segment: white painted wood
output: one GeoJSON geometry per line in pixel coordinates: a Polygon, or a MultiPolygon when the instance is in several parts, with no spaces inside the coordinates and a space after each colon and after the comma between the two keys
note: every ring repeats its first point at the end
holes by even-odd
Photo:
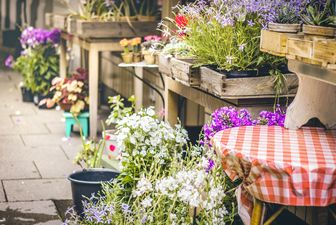
{"type": "Polygon", "coordinates": [[[297,94],[294,100],[287,110],[287,114],[285,124],[285,128],[297,129],[304,125],[312,118],[317,118],[328,128],[336,128],[336,84],[331,83],[329,80],[325,81],[322,79],[324,70],[317,70],[316,66],[306,65],[296,61],[290,60],[289,63],[289,68],[292,72],[296,73],[299,79],[299,86],[297,94]],[[321,72],[321,74],[315,74],[312,76],[311,72],[321,72]]]}
{"type": "MultiPolygon", "coordinates": [[[[141,109],[143,105],[143,97],[144,87],[143,82],[134,76],[134,89],[136,101],[135,107],[137,111],[138,110],[141,109]]],[[[134,67],[135,74],[142,79],[143,79],[143,67],[134,67]]]]}
{"type": "Polygon", "coordinates": [[[91,49],[89,52],[89,100],[90,120],[90,137],[95,138],[97,134],[97,127],[98,107],[98,91],[99,71],[99,53],[100,52],[95,49],[91,49]]]}

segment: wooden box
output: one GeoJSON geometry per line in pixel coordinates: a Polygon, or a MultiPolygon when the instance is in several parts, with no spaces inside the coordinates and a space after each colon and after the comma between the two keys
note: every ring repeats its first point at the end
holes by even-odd
{"type": "Polygon", "coordinates": [[[200,86],[200,68],[195,68],[193,63],[194,59],[182,59],[172,58],[171,61],[171,69],[172,77],[176,80],[184,84],[184,85],[191,86],[195,87],[200,86]]]}
{"type": "Polygon", "coordinates": [[[278,56],[286,56],[287,50],[287,44],[288,38],[303,37],[303,34],[284,33],[271,31],[267,30],[262,30],[261,33],[260,46],[260,50],[267,53],[278,56]]]}
{"type": "Polygon", "coordinates": [[[171,61],[172,57],[160,54],[159,57],[159,72],[167,76],[172,77],[171,65],[171,61]]]}
{"type": "Polygon", "coordinates": [[[111,22],[92,21],[76,20],[76,34],[82,37],[87,38],[130,38],[138,36],[143,37],[148,35],[152,35],[156,33],[158,21],[152,21],[144,22],[140,21],[122,22],[117,22],[109,21],[111,22]]]}
{"type": "MultiPolygon", "coordinates": [[[[274,97],[275,93],[273,87],[273,77],[271,76],[252,77],[246,78],[228,78],[223,74],[209,68],[205,67],[200,67],[200,75],[201,81],[200,88],[203,90],[221,98],[233,99],[242,98],[263,98],[274,97]]],[[[287,87],[289,91],[285,96],[295,96],[298,86],[298,79],[296,75],[292,74],[286,74],[287,87]]]]}
{"type": "Polygon", "coordinates": [[[315,39],[291,38],[288,39],[287,54],[287,58],[292,59],[299,60],[310,64],[314,64],[319,65],[325,67],[333,67],[336,63],[336,39],[323,39],[319,38],[315,39]]]}
{"type": "Polygon", "coordinates": [[[61,30],[66,31],[67,21],[66,23],[68,15],[66,14],[53,14],[53,27],[56,28],[60,29],[61,30]]]}

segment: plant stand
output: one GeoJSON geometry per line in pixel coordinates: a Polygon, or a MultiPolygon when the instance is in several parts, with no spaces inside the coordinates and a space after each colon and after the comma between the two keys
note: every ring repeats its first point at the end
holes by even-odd
{"type": "Polygon", "coordinates": [[[318,118],[328,129],[336,127],[336,71],[329,70],[321,67],[308,64],[294,60],[289,60],[288,66],[290,71],[296,73],[299,79],[299,86],[297,94],[294,100],[287,110],[287,114],[285,124],[286,127],[292,129],[298,129],[309,121],[309,119],[318,118]]]}
{"type": "MultiPolygon", "coordinates": [[[[77,120],[79,121],[82,132],[84,137],[88,137],[88,133],[89,129],[88,124],[89,126],[88,118],[89,120],[89,113],[87,112],[83,112],[85,113],[82,113],[77,116],[77,120]]],[[[66,137],[70,137],[72,131],[73,125],[77,124],[77,122],[76,120],[71,113],[67,112],[64,112],[65,121],[66,125],[66,137]]]]}
{"type": "Polygon", "coordinates": [[[89,53],[88,61],[89,69],[89,94],[90,98],[89,102],[90,122],[90,135],[92,138],[96,137],[97,133],[98,102],[98,94],[99,72],[99,53],[106,51],[111,52],[121,52],[122,48],[119,44],[120,39],[108,39],[104,38],[96,39],[85,39],[77,36],[73,36],[66,33],[62,32],[61,39],[61,43],[60,50],[61,48],[60,59],[60,77],[67,77],[67,72],[66,45],[68,41],[74,44],[79,46],[83,50],[87,50],[89,53]]]}

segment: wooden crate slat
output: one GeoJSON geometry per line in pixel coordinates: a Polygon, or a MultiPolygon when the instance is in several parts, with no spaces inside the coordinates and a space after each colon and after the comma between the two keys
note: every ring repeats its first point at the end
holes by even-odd
{"type": "Polygon", "coordinates": [[[320,61],[327,64],[336,64],[336,40],[331,40],[325,39],[327,40],[322,40],[314,41],[313,46],[313,59],[320,61]]]}
{"type": "Polygon", "coordinates": [[[159,72],[160,72],[166,75],[167,76],[172,77],[171,65],[171,61],[172,57],[170,57],[163,55],[160,54],[159,57],[159,72]]]}
{"type": "Polygon", "coordinates": [[[304,39],[294,38],[289,38],[287,44],[287,54],[290,55],[306,58],[310,59],[313,55],[313,41],[304,39]]]}
{"type": "Polygon", "coordinates": [[[262,30],[261,32],[260,49],[261,51],[269,53],[274,55],[281,56],[285,56],[287,52],[287,44],[288,38],[302,37],[303,35],[302,34],[284,33],[277,32],[266,30],[262,30]]]}
{"type": "Polygon", "coordinates": [[[193,65],[193,60],[189,59],[185,59],[181,60],[181,59],[172,58],[171,61],[171,66],[172,76],[176,79],[184,83],[185,85],[190,86],[199,86],[200,84],[200,75],[199,68],[194,68],[193,65]]]}
{"type": "Polygon", "coordinates": [[[200,87],[204,90],[215,95],[219,96],[223,93],[224,89],[224,85],[226,78],[225,74],[223,77],[222,73],[219,77],[219,73],[209,68],[205,67],[201,67],[200,71],[201,79],[201,83],[200,87]]]}
{"type": "Polygon", "coordinates": [[[66,20],[68,16],[69,15],[63,14],[54,14],[53,19],[53,27],[56,28],[63,30],[66,30],[66,20]]]}
{"type": "Polygon", "coordinates": [[[131,21],[132,28],[128,22],[99,22],[89,21],[77,20],[76,33],[80,36],[88,38],[128,38],[138,36],[142,37],[148,35],[156,33],[157,25],[158,21],[150,21],[146,22],[138,21],[131,21]]]}

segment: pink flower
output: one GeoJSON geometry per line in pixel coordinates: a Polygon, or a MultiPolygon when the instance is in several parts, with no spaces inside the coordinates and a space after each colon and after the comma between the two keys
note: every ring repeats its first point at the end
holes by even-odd
{"type": "Polygon", "coordinates": [[[13,68],[14,64],[14,59],[12,55],[10,55],[6,58],[5,62],[5,66],[9,68],[13,68]]]}
{"type": "Polygon", "coordinates": [[[113,145],[110,145],[109,148],[110,151],[114,152],[116,149],[117,148],[113,145]]]}

